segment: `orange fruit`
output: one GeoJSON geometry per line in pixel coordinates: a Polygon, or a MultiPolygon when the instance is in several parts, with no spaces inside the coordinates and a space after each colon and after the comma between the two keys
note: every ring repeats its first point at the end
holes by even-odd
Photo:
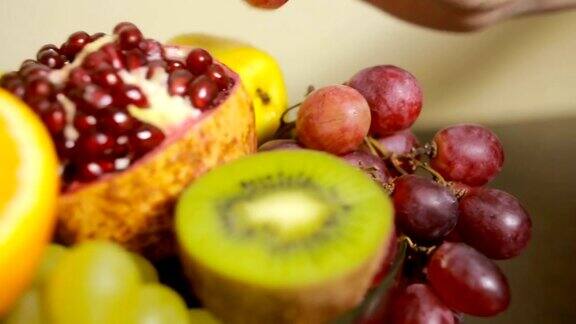
{"type": "Polygon", "coordinates": [[[31,282],[45,247],[51,238],[55,217],[55,207],[59,189],[58,161],[50,136],[39,119],[25,104],[9,93],[0,88],[0,288],[0,317],[6,313],[31,282]]]}

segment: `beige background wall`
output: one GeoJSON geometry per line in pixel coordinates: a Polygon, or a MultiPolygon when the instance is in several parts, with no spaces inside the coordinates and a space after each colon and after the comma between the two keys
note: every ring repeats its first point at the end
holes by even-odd
{"type": "Polygon", "coordinates": [[[357,0],[294,0],[282,10],[273,13],[257,11],[247,7],[239,0],[97,0],[0,0],[0,69],[14,68],[25,58],[33,56],[37,48],[48,42],[61,43],[70,32],[82,29],[89,32],[108,31],[120,20],[129,20],[139,24],[146,34],[162,39],[184,32],[200,31],[241,38],[267,50],[278,58],[285,72],[292,103],[298,101],[309,84],[320,85],[344,81],[361,67],[386,63],[402,66],[414,73],[423,82],[426,98],[425,109],[418,127],[435,127],[458,121],[495,122],[499,123],[560,115],[576,115],[576,12],[527,19],[507,23],[480,33],[463,35],[434,32],[406,24],[374,10],[357,0]]]}

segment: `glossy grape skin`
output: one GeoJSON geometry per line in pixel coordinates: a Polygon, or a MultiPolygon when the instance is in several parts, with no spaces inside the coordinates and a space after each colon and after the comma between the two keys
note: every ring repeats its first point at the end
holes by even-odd
{"type": "Polygon", "coordinates": [[[214,316],[206,310],[202,309],[191,309],[189,312],[190,317],[191,321],[192,324],[219,324],[221,323],[217,320],[216,320],[214,316]]]}
{"type": "Polygon", "coordinates": [[[345,155],[341,158],[351,165],[363,171],[375,181],[381,185],[387,184],[391,178],[390,174],[385,164],[382,159],[371,154],[363,151],[356,151],[345,155]]]}
{"type": "Polygon", "coordinates": [[[42,294],[40,289],[36,288],[32,288],[27,291],[19,300],[15,306],[11,310],[9,314],[4,319],[0,318],[0,323],[5,324],[42,324],[47,322],[45,313],[42,307],[42,294]]]}
{"type": "Polygon", "coordinates": [[[435,135],[433,140],[437,149],[435,156],[430,161],[432,167],[448,180],[461,182],[471,186],[481,186],[494,179],[501,170],[504,163],[504,151],[501,143],[495,134],[488,129],[478,125],[466,124],[462,124],[449,127],[440,131],[435,135]]]}
{"type": "Polygon", "coordinates": [[[371,287],[374,288],[378,287],[383,281],[389,273],[396,260],[396,258],[398,251],[398,238],[395,230],[393,230],[386,251],[386,253],[380,265],[380,268],[374,277],[372,281],[371,287]]]}
{"type": "Polygon", "coordinates": [[[101,241],[84,243],[70,251],[57,266],[47,282],[45,300],[50,317],[55,323],[64,324],[71,324],[114,323],[117,313],[121,311],[139,289],[141,280],[139,270],[131,259],[129,254],[115,244],[101,241]]]}
{"type": "Polygon", "coordinates": [[[401,231],[415,241],[427,243],[436,241],[442,238],[450,232],[456,225],[458,218],[458,203],[456,198],[449,190],[430,179],[415,175],[403,175],[395,181],[395,188],[392,197],[394,203],[396,224],[401,231]]]}
{"type": "Polygon", "coordinates": [[[333,85],[316,90],[309,95],[300,106],[296,123],[296,128],[299,141],[307,148],[325,151],[337,155],[342,155],[357,150],[369,131],[371,119],[370,110],[366,101],[358,91],[344,85],[333,85]]]}
{"type": "Polygon", "coordinates": [[[298,144],[298,142],[292,139],[276,139],[278,140],[273,140],[266,142],[259,147],[258,151],[262,152],[266,151],[281,150],[294,150],[303,149],[303,147],[298,144]]]}
{"type": "Polygon", "coordinates": [[[288,2],[288,0],[245,0],[251,5],[259,8],[266,9],[277,9],[284,5],[284,4],[288,2]]]}
{"type": "Polygon", "coordinates": [[[388,152],[399,155],[406,154],[410,152],[415,147],[419,146],[419,142],[416,136],[409,130],[405,130],[394,134],[376,139],[388,152]]]}
{"type": "Polygon", "coordinates": [[[157,324],[190,323],[189,313],[185,303],[177,293],[167,287],[157,283],[150,283],[142,286],[127,306],[129,309],[120,315],[121,320],[118,323],[152,323],[157,324]]]}
{"type": "Polygon", "coordinates": [[[393,324],[455,324],[454,316],[451,310],[445,305],[441,301],[428,286],[424,284],[416,283],[408,286],[402,291],[395,296],[390,305],[390,314],[388,323],[393,324]]]}
{"type": "Polygon", "coordinates": [[[492,259],[508,259],[519,255],[527,246],[531,237],[531,220],[529,215],[516,198],[502,190],[487,188],[474,188],[459,202],[460,218],[458,224],[458,231],[465,242],[492,259]]]}
{"type": "Polygon", "coordinates": [[[432,255],[426,269],[429,282],[434,291],[447,306],[456,311],[476,316],[494,316],[506,310],[510,302],[510,292],[507,280],[496,264],[482,254],[466,244],[445,242],[432,255]]]}
{"type": "Polygon", "coordinates": [[[133,261],[138,268],[143,282],[148,283],[153,283],[159,281],[159,277],[157,271],[151,263],[147,259],[140,255],[135,253],[131,253],[130,255],[133,261]]]}
{"type": "Polygon", "coordinates": [[[65,247],[61,245],[55,244],[50,244],[45,250],[34,280],[35,284],[43,285],[50,276],[52,272],[64,257],[68,254],[69,250],[65,247]]]}
{"type": "Polygon", "coordinates": [[[372,114],[372,119],[371,132],[378,135],[383,136],[389,135],[408,128],[417,120],[422,108],[423,96],[421,88],[415,77],[408,72],[400,68],[389,65],[382,65],[364,69],[357,73],[347,84],[356,89],[365,97],[369,104],[372,114]]]}

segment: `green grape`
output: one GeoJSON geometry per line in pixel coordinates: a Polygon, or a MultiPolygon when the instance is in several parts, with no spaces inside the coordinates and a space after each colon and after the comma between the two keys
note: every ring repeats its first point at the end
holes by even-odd
{"type": "Polygon", "coordinates": [[[30,289],[23,295],[15,306],[4,320],[0,322],[4,324],[40,324],[45,323],[41,300],[41,292],[37,289],[30,289]]]}
{"type": "Polygon", "coordinates": [[[124,308],[131,303],[140,286],[141,278],[137,267],[132,260],[129,253],[121,249],[118,245],[109,242],[95,241],[83,244],[71,250],[56,267],[47,282],[45,298],[50,318],[55,324],[86,324],[115,323],[117,314],[123,312],[124,308]]]}
{"type": "Polygon", "coordinates": [[[203,309],[192,309],[191,308],[190,313],[191,324],[220,324],[221,322],[216,319],[211,313],[203,309]]]}
{"type": "Polygon", "coordinates": [[[152,264],[145,258],[140,255],[135,253],[131,253],[131,256],[134,262],[137,266],[139,268],[142,279],[143,282],[147,283],[158,282],[158,274],[156,270],[152,264]]]}
{"type": "Polygon", "coordinates": [[[54,269],[62,259],[69,251],[66,247],[56,244],[50,244],[46,249],[43,256],[36,275],[34,281],[34,285],[43,284],[51,274],[54,269]]]}
{"type": "Polygon", "coordinates": [[[186,324],[190,322],[187,308],[182,298],[175,292],[167,287],[157,283],[150,283],[142,286],[131,304],[131,311],[122,312],[120,315],[126,317],[118,321],[127,324],[186,324]]]}

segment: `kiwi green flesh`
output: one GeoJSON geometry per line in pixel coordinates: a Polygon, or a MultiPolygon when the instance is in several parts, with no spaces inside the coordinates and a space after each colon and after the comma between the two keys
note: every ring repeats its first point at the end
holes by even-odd
{"type": "Polygon", "coordinates": [[[388,240],[392,230],[392,209],[390,201],[381,188],[362,172],[333,156],[315,151],[300,150],[266,152],[242,158],[209,172],[197,180],[181,195],[176,210],[176,230],[182,252],[188,258],[223,277],[239,282],[270,288],[294,287],[318,284],[342,277],[352,272],[373,258],[388,240]]]}

